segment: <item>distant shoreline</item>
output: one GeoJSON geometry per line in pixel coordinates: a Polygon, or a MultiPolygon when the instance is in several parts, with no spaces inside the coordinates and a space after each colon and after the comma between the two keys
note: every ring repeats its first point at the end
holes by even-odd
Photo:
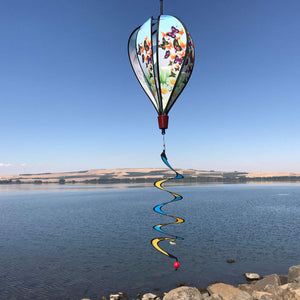
{"type": "MultiPolygon", "coordinates": [[[[85,184],[125,184],[148,183],[152,183],[157,180],[168,177],[172,178],[175,174],[168,169],[96,169],[94,170],[81,171],[75,172],[53,173],[28,174],[10,175],[0,175],[0,184],[85,184]]],[[[300,172],[245,172],[237,172],[239,171],[229,172],[195,170],[189,169],[177,170],[185,177],[176,183],[192,184],[213,183],[235,183],[292,182],[300,182],[300,172]]]]}

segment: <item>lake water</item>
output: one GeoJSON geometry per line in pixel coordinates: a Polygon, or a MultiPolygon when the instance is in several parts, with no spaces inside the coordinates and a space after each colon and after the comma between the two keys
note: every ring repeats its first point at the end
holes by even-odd
{"type": "Polygon", "coordinates": [[[97,298],[121,291],[133,296],[139,292],[153,292],[155,288],[159,288],[158,294],[174,288],[176,283],[184,282],[188,285],[202,287],[216,281],[223,281],[234,284],[244,281],[243,272],[257,272],[262,275],[274,273],[287,274],[290,265],[300,264],[300,185],[295,184],[269,185],[227,185],[173,186],[168,189],[183,196],[184,200],[169,204],[164,209],[169,213],[183,218],[187,221],[182,224],[171,225],[166,228],[169,232],[185,238],[176,245],[165,244],[161,245],[180,259],[181,267],[176,273],[173,267],[173,260],[156,251],[150,244],[151,239],[162,235],[152,229],[153,225],[168,222],[168,218],[153,212],[152,207],[173,198],[169,194],[158,190],[153,187],[129,189],[120,184],[116,190],[106,186],[7,185],[0,186],[0,299],[65,299],[97,298]],[[226,259],[234,259],[236,263],[228,264],[226,259]]]}

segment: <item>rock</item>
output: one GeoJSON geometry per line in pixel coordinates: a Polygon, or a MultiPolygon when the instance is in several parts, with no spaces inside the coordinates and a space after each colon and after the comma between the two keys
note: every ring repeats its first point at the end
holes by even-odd
{"type": "Polygon", "coordinates": [[[271,293],[256,291],[254,291],[252,297],[253,295],[253,299],[256,300],[272,300],[275,298],[273,298],[271,293]]]}
{"type": "Polygon", "coordinates": [[[164,296],[163,300],[203,300],[203,298],[201,294],[197,288],[193,287],[181,286],[183,287],[179,287],[170,291],[164,296]]]}
{"type": "Polygon", "coordinates": [[[254,283],[252,287],[253,287],[254,290],[261,291],[266,291],[264,290],[267,285],[279,286],[280,284],[280,280],[278,275],[277,274],[273,274],[271,275],[265,276],[264,278],[254,283]]]}
{"type": "Polygon", "coordinates": [[[158,299],[158,296],[154,294],[150,293],[147,293],[142,296],[142,300],[153,300],[158,299]]]}
{"type": "Polygon", "coordinates": [[[252,287],[252,284],[239,284],[238,287],[241,291],[244,291],[251,295],[252,295],[253,291],[254,291],[252,287]]]}
{"type": "Polygon", "coordinates": [[[223,299],[220,295],[216,294],[211,295],[208,299],[209,300],[223,300],[223,299]]]}
{"type": "Polygon", "coordinates": [[[283,285],[288,283],[288,276],[286,275],[278,275],[280,279],[280,285],[283,285]]]}
{"type": "Polygon", "coordinates": [[[111,294],[109,297],[110,300],[119,300],[120,298],[119,294],[111,294]]]}
{"type": "Polygon", "coordinates": [[[215,283],[217,284],[210,285],[207,289],[210,295],[217,294],[221,296],[223,300],[229,300],[239,293],[240,291],[239,289],[231,285],[226,284],[222,283],[215,283]]]}
{"type": "Polygon", "coordinates": [[[126,293],[120,292],[118,294],[120,298],[126,298],[127,297],[126,293]]]}
{"type": "Polygon", "coordinates": [[[295,294],[295,296],[298,298],[296,299],[300,299],[300,288],[298,288],[294,290],[295,294]]]}
{"type": "Polygon", "coordinates": [[[284,284],[286,285],[281,285],[279,288],[280,291],[279,294],[280,299],[289,300],[296,300],[300,299],[300,295],[298,296],[294,289],[293,291],[293,286],[290,284],[284,284]]]}
{"type": "Polygon", "coordinates": [[[103,297],[102,295],[101,300],[107,300],[107,299],[104,295],[103,297]]]}
{"type": "Polygon", "coordinates": [[[289,268],[288,279],[288,283],[300,283],[300,265],[294,265],[296,266],[292,266],[289,268]]]}
{"type": "Polygon", "coordinates": [[[260,279],[260,275],[256,273],[245,273],[244,275],[246,279],[250,281],[254,280],[258,280],[260,279]]]}
{"type": "Polygon", "coordinates": [[[264,289],[265,292],[270,293],[275,296],[278,296],[280,292],[279,286],[274,285],[270,284],[267,284],[264,289]]]}
{"type": "Polygon", "coordinates": [[[253,300],[253,297],[248,293],[244,291],[240,291],[240,292],[230,299],[233,300],[253,300]]]}
{"type": "Polygon", "coordinates": [[[228,259],[227,262],[228,263],[230,264],[235,262],[236,261],[232,259],[228,259]]]}
{"type": "Polygon", "coordinates": [[[209,295],[208,293],[204,293],[203,295],[202,293],[202,299],[205,300],[222,300],[224,299],[220,296],[216,294],[214,294],[210,296],[209,295]]]}

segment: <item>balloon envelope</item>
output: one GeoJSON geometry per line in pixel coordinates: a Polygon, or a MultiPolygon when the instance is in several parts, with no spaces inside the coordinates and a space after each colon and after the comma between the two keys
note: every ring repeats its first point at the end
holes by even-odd
{"type": "Polygon", "coordinates": [[[175,17],[168,15],[160,15],[156,23],[151,16],[144,24],[133,31],[129,39],[128,46],[128,52],[130,61],[135,74],[138,80],[154,106],[159,115],[167,115],[189,80],[194,66],[194,47],[192,39],[189,33],[182,22],[175,17]]]}

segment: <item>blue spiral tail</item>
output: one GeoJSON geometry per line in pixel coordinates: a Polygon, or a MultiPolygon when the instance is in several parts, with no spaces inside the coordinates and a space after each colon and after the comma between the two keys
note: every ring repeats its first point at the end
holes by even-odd
{"type": "MultiPolygon", "coordinates": [[[[184,198],[180,195],[169,191],[162,186],[165,182],[171,179],[180,179],[185,178],[172,168],[167,159],[166,155],[165,150],[161,154],[161,158],[165,165],[175,173],[175,177],[171,178],[167,178],[159,180],[154,183],[154,186],[163,191],[170,193],[174,198],[167,202],[157,205],[153,209],[156,213],[176,219],[174,222],[159,224],[152,227],[161,233],[168,235],[168,237],[161,237],[152,239],[151,243],[154,248],[163,254],[169,257],[175,259],[178,263],[178,258],[172,254],[161,248],[158,244],[162,241],[169,240],[170,242],[175,244],[178,240],[183,240],[183,237],[181,237],[167,233],[162,227],[172,224],[182,223],[186,221],[181,218],[168,214],[162,210],[164,206],[172,202],[179,201],[184,198]]],[[[178,265],[179,266],[179,262],[178,265]]]]}

